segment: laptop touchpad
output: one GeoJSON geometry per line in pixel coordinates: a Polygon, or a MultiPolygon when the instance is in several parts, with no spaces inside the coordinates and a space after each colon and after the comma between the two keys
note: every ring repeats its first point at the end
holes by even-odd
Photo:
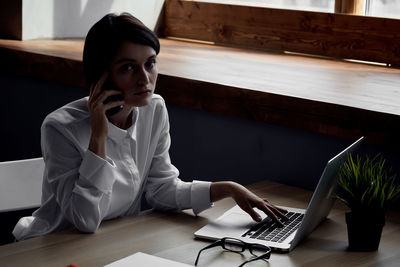
{"type": "Polygon", "coordinates": [[[243,232],[248,230],[250,225],[254,224],[255,223],[249,215],[241,213],[234,213],[236,212],[228,214],[217,220],[214,226],[224,229],[224,232],[229,231],[231,231],[235,233],[243,233],[243,232]]]}

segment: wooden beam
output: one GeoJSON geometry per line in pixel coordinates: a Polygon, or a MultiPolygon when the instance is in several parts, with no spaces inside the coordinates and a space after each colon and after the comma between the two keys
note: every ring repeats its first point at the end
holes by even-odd
{"type": "Polygon", "coordinates": [[[365,0],[335,0],[335,12],[338,13],[347,14],[360,15],[364,15],[365,13],[365,0]]]}
{"type": "Polygon", "coordinates": [[[338,58],[353,59],[386,63],[400,65],[400,20],[339,14],[254,7],[179,0],[166,0],[165,36],[207,41],[226,45],[262,49],[297,52],[338,58]]]}
{"type": "Polygon", "coordinates": [[[269,93],[255,91],[206,82],[160,74],[157,83],[157,93],[161,94],[168,104],[247,119],[292,128],[349,139],[355,139],[361,136],[366,136],[368,143],[393,147],[399,147],[398,137],[400,130],[398,126],[400,122],[399,116],[332,104],[269,93]]]}
{"type": "MultiPolygon", "coordinates": [[[[398,100],[400,79],[400,70],[393,68],[294,55],[272,54],[253,50],[224,47],[165,39],[160,39],[161,49],[157,62],[159,73],[156,92],[162,95],[168,104],[246,119],[353,140],[362,135],[367,136],[367,142],[396,149],[400,148],[400,104],[398,100]]],[[[83,40],[39,40],[21,41],[0,40],[0,72],[20,75],[82,87],[84,91],[88,90],[83,77],[82,64],[83,40]]],[[[12,103],[8,101],[4,107],[12,103]]]]}
{"type": "Polygon", "coordinates": [[[14,0],[10,1],[0,1],[0,8],[1,12],[0,19],[0,38],[5,38],[18,40],[22,40],[22,0],[14,0]]]}

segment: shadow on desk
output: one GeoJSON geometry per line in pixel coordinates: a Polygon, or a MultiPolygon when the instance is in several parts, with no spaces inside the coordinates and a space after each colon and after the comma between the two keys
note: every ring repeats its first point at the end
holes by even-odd
{"type": "Polygon", "coordinates": [[[303,248],[312,250],[314,249],[318,249],[318,251],[333,252],[346,252],[348,247],[348,242],[345,240],[335,240],[326,238],[317,238],[309,237],[302,242],[302,246],[303,248]]]}

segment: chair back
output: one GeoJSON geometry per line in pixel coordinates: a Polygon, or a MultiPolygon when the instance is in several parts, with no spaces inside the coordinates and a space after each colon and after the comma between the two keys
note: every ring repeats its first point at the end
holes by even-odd
{"type": "Polygon", "coordinates": [[[43,158],[32,158],[34,159],[18,160],[14,161],[0,162],[0,212],[5,212],[39,207],[41,203],[42,182],[44,169],[44,163],[43,158]]]}

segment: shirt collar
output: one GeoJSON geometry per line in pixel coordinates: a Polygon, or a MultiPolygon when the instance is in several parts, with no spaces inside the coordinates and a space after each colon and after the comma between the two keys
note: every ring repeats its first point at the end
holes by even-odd
{"type": "Polygon", "coordinates": [[[132,126],[125,130],[118,127],[113,124],[109,121],[108,122],[109,131],[108,136],[112,139],[116,141],[124,139],[130,137],[136,139],[136,126],[138,118],[139,112],[139,111],[138,107],[134,107],[132,111],[132,126]]]}

